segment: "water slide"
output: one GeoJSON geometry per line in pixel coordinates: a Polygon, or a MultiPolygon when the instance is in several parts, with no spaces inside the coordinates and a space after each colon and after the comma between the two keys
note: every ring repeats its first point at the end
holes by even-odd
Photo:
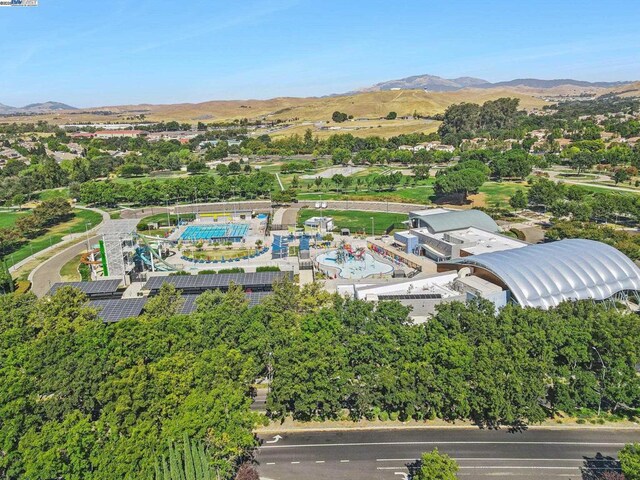
{"type": "Polygon", "coordinates": [[[151,268],[151,259],[149,255],[149,251],[153,258],[153,263],[156,271],[176,271],[177,269],[172,265],[171,265],[161,258],[159,254],[152,248],[148,242],[148,240],[155,237],[146,237],[143,235],[139,235],[139,237],[146,248],[146,251],[142,251],[138,252],[140,258],[145,265],[151,268]]]}

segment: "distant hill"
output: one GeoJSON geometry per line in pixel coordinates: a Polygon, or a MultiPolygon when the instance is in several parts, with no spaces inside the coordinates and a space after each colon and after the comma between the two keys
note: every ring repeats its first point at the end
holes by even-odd
{"type": "Polygon", "coordinates": [[[349,94],[363,92],[385,91],[397,89],[407,90],[420,89],[437,92],[456,91],[463,88],[490,85],[488,81],[482,79],[470,77],[463,77],[452,79],[447,79],[442,77],[431,75],[417,75],[395,80],[378,83],[370,87],[361,89],[356,92],[349,92],[349,94]]]}
{"type": "Polygon", "coordinates": [[[47,102],[30,104],[19,108],[6,105],[0,103],[0,114],[22,114],[45,113],[60,111],[66,111],[77,110],[77,108],[71,106],[60,102],[49,101],[47,102]]]}
{"type": "Polygon", "coordinates": [[[471,77],[462,77],[450,79],[432,75],[419,75],[378,83],[370,87],[363,88],[355,92],[350,92],[345,95],[361,92],[365,92],[395,90],[422,89],[435,92],[457,91],[466,88],[517,88],[521,87],[535,89],[549,89],[564,86],[568,86],[584,88],[613,88],[632,83],[627,81],[609,82],[592,82],[570,79],[554,79],[550,80],[527,78],[498,82],[493,83],[482,79],[471,77]]]}
{"type": "Polygon", "coordinates": [[[42,103],[36,103],[27,105],[21,108],[21,110],[30,111],[43,111],[47,112],[51,111],[68,110],[77,110],[77,108],[68,105],[60,102],[49,101],[42,103]]]}
{"type": "Polygon", "coordinates": [[[0,114],[7,114],[16,113],[16,110],[18,110],[14,107],[8,106],[1,103],[0,104],[0,114]]]}
{"type": "MultiPolygon", "coordinates": [[[[608,82],[592,82],[569,79],[559,79],[547,80],[528,78],[523,79],[517,79],[509,81],[498,82],[489,84],[492,87],[527,87],[539,89],[553,88],[566,85],[571,86],[593,88],[613,88],[632,83],[628,81],[608,82]]],[[[481,88],[487,88],[485,84],[481,88]]]]}

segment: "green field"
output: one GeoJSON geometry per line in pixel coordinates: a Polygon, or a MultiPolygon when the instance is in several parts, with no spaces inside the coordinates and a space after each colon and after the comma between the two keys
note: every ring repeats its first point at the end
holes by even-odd
{"type": "Polygon", "coordinates": [[[344,200],[381,201],[385,201],[403,203],[430,204],[434,199],[434,191],[432,185],[419,185],[414,187],[400,188],[394,191],[366,191],[342,193],[334,192],[328,192],[324,193],[311,191],[312,192],[300,192],[297,197],[302,200],[344,200]]]}
{"type": "Polygon", "coordinates": [[[8,212],[0,212],[0,228],[6,228],[14,226],[18,218],[22,216],[27,215],[28,212],[17,212],[12,211],[8,212]]]}
{"type": "Polygon", "coordinates": [[[484,206],[491,207],[496,207],[500,206],[504,207],[508,207],[508,203],[511,196],[518,190],[528,190],[529,186],[526,182],[517,183],[511,182],[487,182],[480,188],[479,193],[484,195],[484,206]]]}
{"type": "Polygon", "coordinates": [[[307,208],[300,210],[298,221],[298,225],[302,226],[305,220],[315,216],[333,217],[336,228],[349,228],[352,233],[365,231],[364,232],[370,235],[372,227],[372,222],[371,218],[373,218],[375,235],[384,234],[387,228],[395,223],[396,229],[403,229],[401,222],[405,221],[409,218],[406,214],[379,212],[360,211],[326,210],[323,211],[307,208]]]}
{"type": "Polygon", "coordinates": [[[94,211],[76,209],[74,212],[75,216],[70,220],[55,226],[50,229],[42,235],[33,239],[14,252],[6,256],[8,266],[12,266],[24,259],[46,248],[61,242],[64,236],[71,234],[84,232],[86,223],[90,224],[89,229],[97,226],[102,220],[102,216],[94,211]]]}

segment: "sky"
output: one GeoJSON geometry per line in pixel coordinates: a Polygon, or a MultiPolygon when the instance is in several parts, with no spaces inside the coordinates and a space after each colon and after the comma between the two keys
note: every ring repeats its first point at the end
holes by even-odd
{"type": "Polygon", "coordinates": [[[178,103],[225,99],[261,99],[282,96],[316,96],[341,93],[380,82],[420,74],[431,74],[445,77],[470,76],[496,81],[518,78],[570,78],[593,81],[640,80],[640,0],[627,0],[379,0],[40,0],[38,8],[0,8],[0,103],[15,106],[52,100],[80,107],[150,103],[178,103]]]}

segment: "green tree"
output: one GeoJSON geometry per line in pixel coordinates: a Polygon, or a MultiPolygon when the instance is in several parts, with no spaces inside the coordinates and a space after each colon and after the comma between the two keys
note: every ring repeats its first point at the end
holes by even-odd
{"type": "Polygon", "coordinates": [[[426,452],[422,454],[419,468],[412,477],[415,480],[453,480],[457,479],[456,473],[458,472],[459,468],[456,462],[447,455],[439,453],[438,449],[436,448],[430,452],[426,452]]]}
{"type": "Polygon", "coordinates": [[[385,118],[387,120],[395,120],[397,117],[397,113],[393,111],[392,111],[388,113],[385,118]]]}
{"type": "Polygon", "coordinates": [[[510,197],[509,202],[510,206],[515,210],[522,210],[526,208],[528,204],[528,200],[526,195],[523,190],[519,189],[510,197]]]}
{"type": "Polygon", "coordinates": [[[182,443],[173,443],[169,448],[168,456],[164,456],[156,463],[154,480],[213,480],[219,477],[211,467],[211,457],[203,443],[192,440],[185,432],[182,443]]]}
{"type": "Polygon", "coordinates": [[[194,174],[198,174],[208,169],[207,165],[202,161],[197,160],[193,160],[188,163],[187,167],[187,171],[190,173],[194,174]]]}
{"type": "Polygon", "coordinates": [[[626,480],[640,480],[640,443],[627,444],[620,452],[618,456],[620,461],[622,471],[626,480]]]}

